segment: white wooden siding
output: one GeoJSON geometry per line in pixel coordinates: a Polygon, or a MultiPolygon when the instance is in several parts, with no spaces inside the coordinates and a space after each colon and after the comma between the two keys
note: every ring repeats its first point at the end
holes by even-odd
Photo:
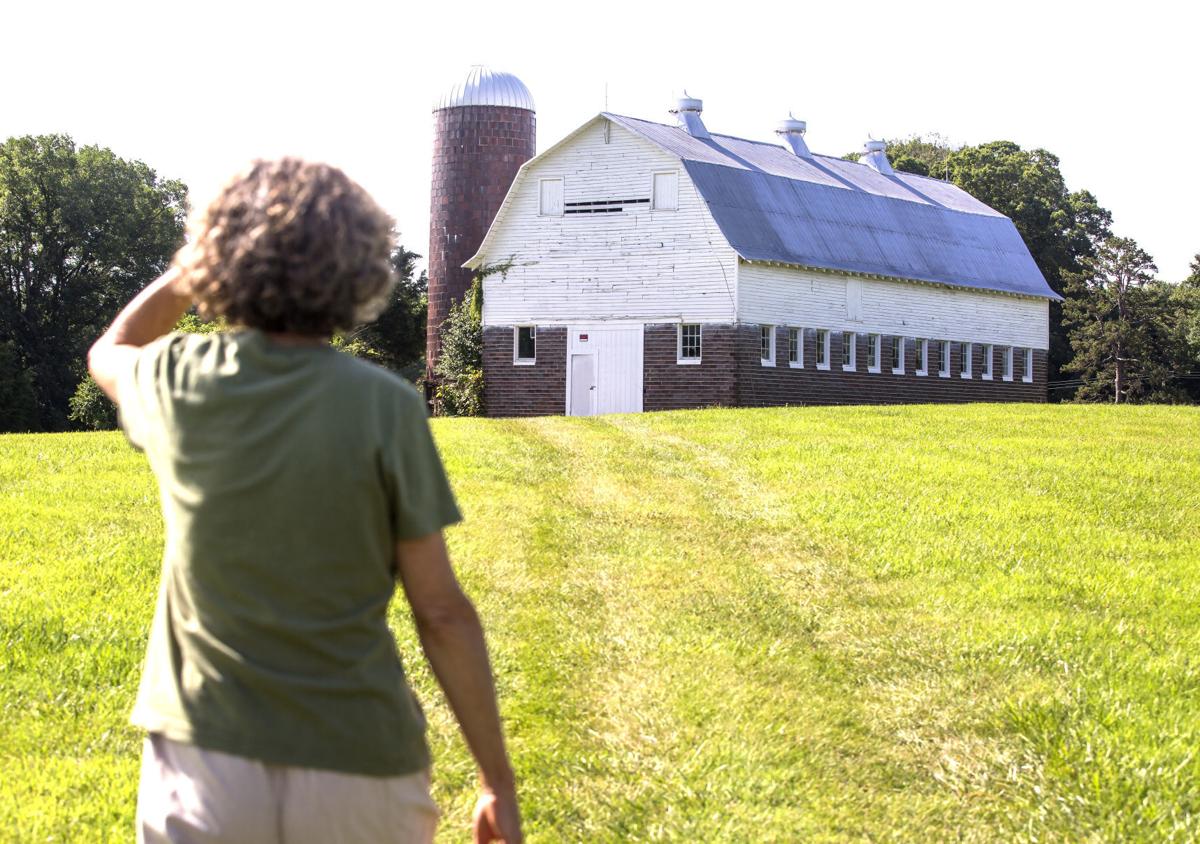
{"type": "Polygon", "coordinates": [[[1008,345],[1042,349],[1048,349],[1049,315],[1047,300],[887,280],[866,279],[744,262],[738,269],[738,320],[745,323],[775,324],[1008,345]],[[848,281],[851,288],[861,283],[860,320],[848,318],[848,281]]]}
{"type": "Polygon", "coordinates": [[[599,118],[567,142],[527,166],[497,223],[482,261],[492,265],[512,259],[514,265],[505,275],[491,274],[484,281],[483,325],[562,324],[608,320],[710,322],[732,322],[735,317],[737,258],[720,233],[707,208],[678,159],[619,127],[612,126],[608,143],[605,139],[606,120],[599,118]],[[650,202],[626,205],[621,213],[539,216],[540,179],[563,178],[565,203],[652,198],[655,173],[678,173],[678,210],[652,210],[650,202]]]}

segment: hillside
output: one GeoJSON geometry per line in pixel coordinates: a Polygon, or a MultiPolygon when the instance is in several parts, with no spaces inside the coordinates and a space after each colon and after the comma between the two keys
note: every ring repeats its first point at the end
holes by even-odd
{"type": "MultiPolygon", "coordinates": [[[[978,406],[731,410],[578,419],[438,420],[434,429],[467,520],[449,533],[453,556],[488,629],[530,840],[1191,840],[1200,832],[1200,411],[1179,407],[978,406]]],[[[139,737],[126,725],[156,588],[161,531],[155,488],[143,460],[116,434],[0,436],[0,828],[17,840],[127,840],[132,828],[139,737]]],[[[471,765],[421,657],[403,608],[392,608],[397,639],[430,718],[443,840],[463,841],[472,797],[471,765]]]]}

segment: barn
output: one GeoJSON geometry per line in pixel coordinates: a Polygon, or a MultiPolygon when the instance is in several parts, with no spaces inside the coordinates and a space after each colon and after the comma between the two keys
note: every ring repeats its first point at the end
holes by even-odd
{"type": "Polygon", "coordinates": [[[781,143],[767,143],[710,133],[702,120],[702,101],[685,96],[674,111],[676,126],[602,112],[521,168],[477,251],[464,265],[483,274],[484,380],[488,415],[581,415],[700,407],[918,402],[1045,401],[1050,301],[1059,298],[1049,287],[1011,221],[947,181],[892,171],[882,142],[871,141],[859,162],[814,154],[806,147],[804,122],[789,118],[775,129],[781,143]]]}

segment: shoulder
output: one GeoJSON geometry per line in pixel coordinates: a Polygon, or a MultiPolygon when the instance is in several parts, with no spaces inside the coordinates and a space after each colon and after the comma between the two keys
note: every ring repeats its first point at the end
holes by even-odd
{"type": "Polygon", "coordinates": [[[335,365],[339,371],[339,375],[360,388],[367,390],[380,399],[381,403],[406,415],[412,414],[427,415],[425,399],[415,386],[406,379],[394,372],[372,362],[338,351],[335,365]]]}

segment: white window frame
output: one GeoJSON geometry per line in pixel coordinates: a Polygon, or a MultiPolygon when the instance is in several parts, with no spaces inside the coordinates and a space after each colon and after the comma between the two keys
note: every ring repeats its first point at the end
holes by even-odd
{"type": "Polygon", "coordinates": [[[952,375],[950,369],[952,356],[951,347],[951,341],[945,340],[939,340],[940,344],[939,351],[939,365],[938,376],[944,378],[948,378],[952,375]]]}
{"type": "Polygon", "coordinates": [[[703,348],[703,329],[701,323],[680,323],[677,328],[677,364],[682,365],[698,365],[702,362],[703,348]],[[684,327],[696,326],[699,337],[699,346],[700,354],[696,357],[684,357],[682,340],[684,327]]]}
{"type": "Polygon", "coordinates": [[[882,342],[882,336],[879,334],[868,334],[868,372],[877,374],[881,372],[882,342]],[[873,340],[874,342],[874,350],[872,353],[871,346],[873,340]]]}
{"type": "Polygon", "coordinates": [[[819,370],[829,371],[831,367],[830,363],[831,351],[831,332],[827,329],[815,329],[816,368],[819,370]],[[824,362],[820,362],[823,356],[824,362]]]}
{"type": "Polygon", "coordinates": [[[924,338],[914,338],[916,360],[915,361],[915,375],[923,377],[928,375],[928,339],[924,338]]]}
{"type": "Polygon", "coordinates": [[[960,363],[960,378],[970,380],[973,376],[973,362],[972,360],[974,343],[964,342],[960,344],[962,348],[963,357],[960,363]]]}
{"type": "Polygon", "coordinates": [[[759,324],[760,362],[763,367],[774,367],[776,356],[776,327],[773,325],[767,325],[759,324]],[[761,357],[762,338],[762,333],[764,329],[768,331],[768,345],[769,357],[765,358],[761,357]]]}
{"type": "Polygon", "coordinates": [[[901,375],[905,374],[905,337],[901,336],[892,336],[893,360],[892,374],[901,375]],[[899,353],[898,357],[895,353],[898,347],[899,353]]]}
{"type": "Polygon", "coordinates": [[[1033,348],[1027,348],[1023,350],[1023,370],[1022,383],[1033,383],[1033,348]]]}
{"type": "Polygon", "coordinates": [[[1002,380],[1010,382],[1013,380],[1013,347],[1008,346],[1003,349],[1003,359],[1002,380]]]}
{"type": "Polygon", "coordinates": [[[842,338],[843,347],[842,356],[842,371],[847,372],[853,372],[857,371],[857,359],[856,355],[857,337],[857,333],[842,331],[842,338]],[[850,350],[849,363],[845,363],[846,357],[846,339],[848,335],[851,339],[849,350],[850,350]]]}
{"type": "Polygon", "coordinates": [[[537,344],[536,337],[536,324],[519,324],[513,326],[513,361],[514,365],[536,365],[537,344]],[[534,357],[530,358],[523,358],[519,357],[519,341],[520,329],[527,328],[531,329],[532,333],[531,337],[534,343],[534,357]]]}
{"type": "Polygon", "coordinates": [[[991,344],[983,344],[983,365],[981,375],[981,380],[993,380],[994,364],[994,346],[991,344]]]}
{"type": "Polygon", "coordinates": [[[789,327],[789,367],[794,368],[804,368],[804,339],[805,329],[798,327],[789,327]],[[796,360],[791,360],[791,339],[794,332],[796,340],[796,360]]]}
{"type": "Polygon", "coordinates": [[[562,177],[540,178],[538,183],[539,189],[538,197],[539,203],[539,212],[538,216],[545,217],[562,217],[565,209],[565,181],[562,177]],[[556,214],[547,213],[543,205],[544,191],[544,184],[548,182],[558,182],[562,189],[562,209],[556,214]]]}
{"type": "Polygon", "coordinates": [[[679,170],[662,170],[651,173],[651,184],[650,188],[651,202],[651,211],[657,211],[674,212],[679,210],[679,170]],[[659,207],[655,200],[657,193],[655,189],[656,176],[671,175],[675,176],[675,186],[674,207],[659,207]]]}

